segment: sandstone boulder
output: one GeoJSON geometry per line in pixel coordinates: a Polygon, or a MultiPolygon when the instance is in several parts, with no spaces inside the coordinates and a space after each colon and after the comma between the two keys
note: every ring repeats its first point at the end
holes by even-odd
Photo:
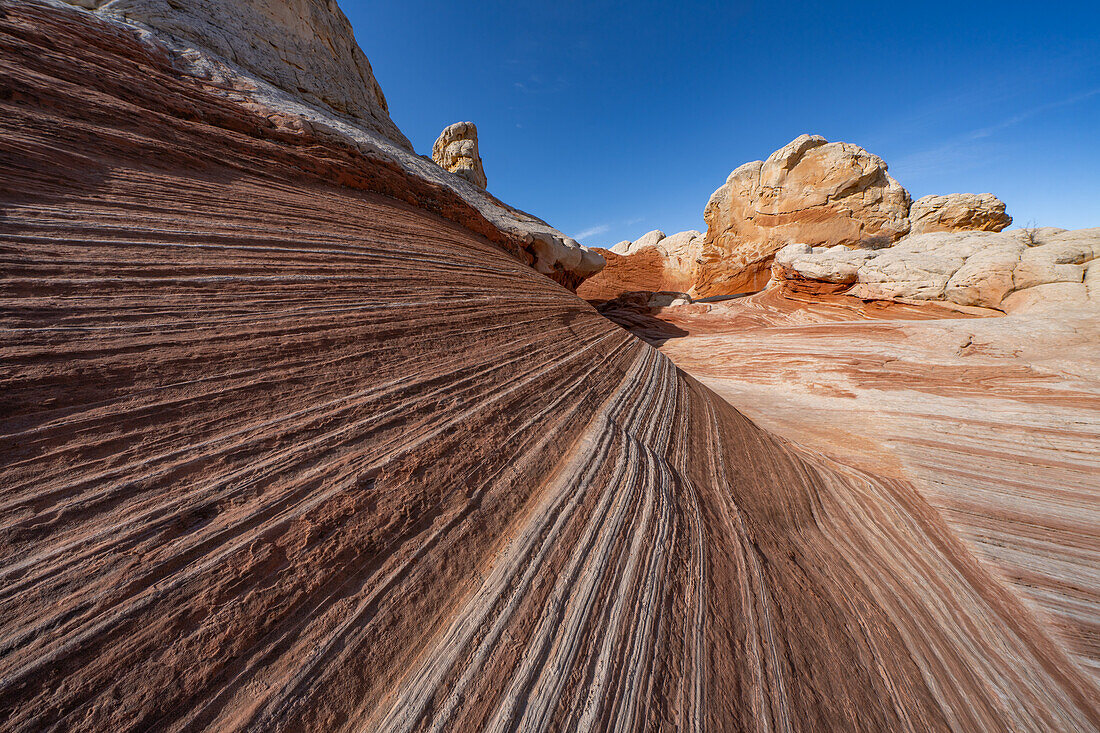
{"type": "Polygon", "coordinates": [[[610,248],[613,253],[624,255],[629,255],[647,247],[651,247],[656,245],[667,236],[662,230],[653,230],[648,232],[638,239],[633,241],[626,240],[618,243],[610,248]]]}
{"type": "Polygon", "coordinates": [[[986,248],[977,252],[966,259],[964,263],[951,277],[945,287],[944,295],[946,299],[961,305],[976,306],[989,306],[999,304],[1005,296],[1014,289],[1013,272],[1017,265],[1024,246],[1015,242],[1007,241],[993,242],[986,248]]]}
{"type": "Polygon", "coordinates": [[[946,300],[960,305],[1002,309],[1006,311],[1033,310],[1042,307],[1075,307],[1100,303],[1100,228],[1071,231],[1046,228],[1020,232],[935,232],[912,235],[885,249],[814,248],[804,244],[791,244],[776,254],[772,275],[780,286],[804,291],[805,280],[826,283],[852,283],[849,294],[866,299],[897,299],[946,300]]]}
{"type": "Polygon", "coordinates": [[[695,274],[701,257],[704,238],[703,234],[696,230],[687,230],[669,236],[661,240],[656,247],[664,254],[665,281],[667,286],[672,287],[681,292],[693,291],[695,274]]]}
{"type": "Polygon", "coordinates": [[[487,188],[487,181],[479,151],[476,125],[472,122],[458,122],[444,129],[433,145],[431,158],[442,168],[461,177],[482,189],[487,188]]]}
{"type": "Polygon", "coordinates": [[[856,281],[859,267],[869,258],[873,256],[872,250],[852,249],[839,245],[829,248],[820,247],[816,248],[806,244],[796,243],[783,248],[775,255],[775,264],[798,271],[804,278],[833,283],[852,283],[856,281]]]}
{"type": "Polygon", "coordinates": [[[908,232],[909,193],[887,173],[887,163],[858,146],[846,143],[830,143],[820,136],[802,135],[764,160],[748,163],[736,169],[712,196],[703,214],[708,226],[695,288],[699,295],[706,296],[750,291],[761,288],[768,279],[768,269],[775,253],[789,243],[805,243],[814,246],[872,246],[890,244],[908,232]]]}
{"type": "Polygon", "coordinates": [[[990,193],[977,194],[957,193],[944,195],[929,195],[916,200],[910,208],[909,217],[911,227],[910,234],[947,231],[970,231],[975,230],[999,232],[1012,223],[1012,217],[1005,213],[1005,203],[990,193]]]}

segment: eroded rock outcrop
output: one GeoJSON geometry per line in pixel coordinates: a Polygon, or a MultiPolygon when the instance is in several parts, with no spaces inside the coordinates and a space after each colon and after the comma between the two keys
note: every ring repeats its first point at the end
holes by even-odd
{"type": "Polygon", "coordinates": [[[648,232],[638,239],[633,241],[627,240],[618,243],[609,249],[619,255],[628,255],[649,247],[654,247],[667,236],[662,230],[653,230],[648,232]]]}
{"type": "Polygon", "coordinates": [[[777,253],[773,273],[780,286],[801,291],[814,283],[842,284],[852,296],[869,299],[943,300],[966,306],[975,306],[1012,311],[1085,307],[1100,304],[1094,283],[1100,275],[1100,265],[1094,264],[1100,256],[1100,228],[1069,231],[1053,228],[1001,232],[941,232],[911,235],[885,249],[812,248],[807,245],[790,245],[777,253]]]}
{"type": "Polygon", "coordinates": [[[1012,222],[1012,217],[1007,215],[1005,203],[992,194],[988,193],[979,194],[958,193],[954,194],[925,196],[913,202],[909,214],[910,234],[945,231],[989,231],[998,232],[1008,227],[1012,222]]]}
{"type": "Polygon", "coordinates": [[[1070,658],[1052,623],[1005,588],[906,477],[848,467],[768,434],[658,353],[522,262],[505,234],[461,195],[297,118],[277,118],[184,71],[169,50],[92,15],[33,1],[0,2],[0,263],[0,688],[0,718],[10,730],[80,729],[93,731],[674,729],[755,730],[1089,730],[1100,726],[1095,684],[1070,658]]]}
{"type": "Polygon", "coordinates": [[[333,0],[121,0],[69,3],[92,10],[96,16],[141,33],[163,53],[170,53],[180,70],[215,87],[226,96],[246,104],[273,125],[339,141],[461,198],[510,241],[537,270],[572,289],[605,264],[603,258],[535,216],[511,207],[464,178],[447,173],[432,161],[416,155],[406,137],[390,122],[384,99],[365,56],[355,43],[351,27],[333,0]]]}
{"type": "Polygon", "coordinates": [[[825,247],[888,244],[909,232],[909,193],[888,174],[885,161],[850,143],[830,143],[820,136],[802,135],[764,160],[739,166],[712,196],[703,213],[708,227],[694,289],[701,297],[757,290],[768,281],[771,259],[780,248],[795,242],[825,247]]]}
{"type": "Polygon", "coordinates": [[[1100,586],[1094,576],[1100,562],[1100,498],[1095,490],[1100,464],[1100,357],[1100,309],[1051,310],[974,318],[949,302],[919,301],[904,303],[769,288],[761,293],[716,304],[666,310],[659,315],[663,332],[643,320],[625,323],[638,333],[656,335],[664,354],[774,432],[871,473],[906,478],[984,562],[990,563],[1024,600],[1054,622],[1050,628],[1084,669],[1100,680],[1100,586]]]}
{"type": "Polygon", "coordinates": [[[461,177],[482,189],[487,188],[487,181],[479,151],[476,125],[471,122],[459,122],[451,125],[443,130],[433,145],[431,158],[444,169],[461,177]]]}
{"type": "Polygon", "coordinates": [[[413,146],[390,119],[386,99],[368,60],[356,42],[350,23],[333,0],[232,0],[68,0],[79,6],[99,10],[101,14],[150,28],[230,62],[294,96],[348,116],[411,152],[413,146]]]}
{"type": "Polygon", "coordinates": [[[590,300],[609,300],[625,293],[647,291],[655,293],[664,291],[688,294],[692,289],[703,246],[703,236],[698,230],[688,230],[667,236],[661,230],[652,230],[636,240],[617,243],[604,254],[607,264],[598,275],[590,278],[578,290],[578,294],[590,300]]]}

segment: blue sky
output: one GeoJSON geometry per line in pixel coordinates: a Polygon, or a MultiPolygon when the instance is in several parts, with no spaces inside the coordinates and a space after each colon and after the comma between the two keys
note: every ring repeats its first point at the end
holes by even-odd
{"type": "Polygon", "coordinates": [[[607,245],[658,228],[668,232],[706,228],[701,214],[709,196],[739,164],[762,158],[803,132],[858,144],[886,159],[892,173],[916,198],[931,193],[992,192],[1004,199],[1016,225],[1100,227],[1100,3],[1096,2],[754,2],[457,2],[340,0],[387,96],[392,117],[420,153],[428,153],[441,128],[460,119],[476,121],[490,192],[591,245],[607,245]]]}

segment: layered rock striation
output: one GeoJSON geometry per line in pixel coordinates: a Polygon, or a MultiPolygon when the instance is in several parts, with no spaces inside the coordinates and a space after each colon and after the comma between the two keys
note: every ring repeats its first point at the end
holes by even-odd
{"type": "Polygon", "coordinates": [[[391,120],[386,99],[366,56],[356,43],[351,25],[333,0],[233,0],[70,0],[75,6],[100,10],[101,14],[152,30],[202,51],[209,57],[221,58],[300,99],[351,118],[412,153],[412,145],[391,120]]]}
{"type": "Polygon", "coordinates": [[[666,358],[527,265],[520,245],[463,197],[296,117],[279,117],[183,70],[170,48],[93,15],[37,2],[0,2],[0,264],[0,578],[0,718],[10,730],[509,730],[513,729],[1086,730],[1100,726],[1095,682],[1072,661],[1062,638],[961,540],[908,478],[841,464],[762,430],[666,358]]]}
{"type": "MultiPolygon", "coordinates": [[[[848,296],[770,288],[762,293],[717,304],[661,310],[664,353],[766,428],[801,445],[872,473],[906,479],[993,572],[1043,618],[1052,619],[1050,628],[1081,667],[1100,680],[1100,589],[1094,569],[1100,565],[1100,502],[1096,478],[1100,471],[1100,367],[1095,346],[1100,336],[1100,309],[1062,307],[1000,316],[933,301],[866,301],[848,296]]],[[[662,332],[638,320],[654,336],[662,332]]]]}
{"type": "Polygon", "coordinates": [[[1012,217],[1006,214],[1006,205],[991,193],[982,194],[955,194],[926,196],[914,201],[909,211],[910,233],[914,234],[944,231],[989,231],[998,232],[1008,227],[1012,222],[1012,217]]]}
{"type": "Polygon", "coordinates": [[[480,187],[415,154],[405,136],[390,122],[384,99],[366,59],[354,41],[350,26],[333,0],[278,0],[274,2],[223,0],[79,0],[37,0],[56,6],[74,5],[84,7],[118,27],[137,33],[171,56],[178,69],[237,101],[243,102],[273,124],[340,141],[429,184],[447,189],[518,246],[538,271],[572,288],[604,267],[603,258],[540,219],[500,201],[480,187]]]}

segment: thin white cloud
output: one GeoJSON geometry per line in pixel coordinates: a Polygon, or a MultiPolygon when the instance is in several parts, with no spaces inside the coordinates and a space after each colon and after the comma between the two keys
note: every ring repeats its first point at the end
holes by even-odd
{"type": "Polygon", "coordinates": [[[580,232],[575,235],[577,240],[579,240],[594,236],[608,232],[611,228],[610,224],[605,223],[591,227],[580,232]]]}
{"type": "Polygon", "coordinates": [[[995,133],[1039,114],[1058,108],[1075,104],[1100,94],[1100,88],[1098,88],[1057,101],[1037,106],[1017,114],[999,123],[973,131],[969,136],[972,139],[987,137],[995,133]]]}
{"type": "Polygon", "coordinates": [[[925,175],[949,168],[955,171],[968,170],[986,162],[996,154],[992,141],[986,141],[997,133],[1035,116],[1060,108],[1079,103],[1100,94],[1100,87],[1083,93],[1027,109],[992,125],[973,130],[934,148],[915,152],[894,160],[891,169],[896,175],[905,177],[925,175]]]}

